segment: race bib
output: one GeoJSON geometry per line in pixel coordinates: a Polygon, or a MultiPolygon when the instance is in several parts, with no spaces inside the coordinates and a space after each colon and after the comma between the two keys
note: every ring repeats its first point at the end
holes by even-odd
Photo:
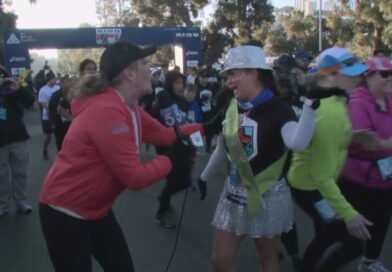
{"type": "Polygon", "coordinates": [[[2,107],[0,107],[0,120],[6,120],[7,118],[7,109],[2,107]]]}
{"type": "Polygon", "coordinates": [[[200,131],[198,131],[190,135],[190,138],[192,142],[195,147],[203,147],[204,143],[203,144],[203,139],[201,134],[200,131]]]}
{"type": "Polygon", "coordinates": [[[382,159],[377,161],[380,172],[383,179],[383,180],[388,181],[392,181],[392,156],[384,159],[382,159]]]}
{"type": "Polygon", "coordinates": [[[328,223],[333,221],[339,219],[339,217],[335,211],[328,203],[325,199],[323,199],[319,201],[314,203],[314,206],[317,211],[324,222],[328,223]]]}
{"type": "Polygon", "coordinates": [[[166,126],[170,127],[175,125],[184,123],[183,117],[177,105],[175,104],[172,105],[166,108],[160,110],[160,114],[163,121],[166,126]]]}
{"type": "Polygon", "coordinates": [[[202,104],[201,108],[202,112],[208,112],[212,110],[211,104],[209,103],[205,103],[207,104],[202,104]]]}

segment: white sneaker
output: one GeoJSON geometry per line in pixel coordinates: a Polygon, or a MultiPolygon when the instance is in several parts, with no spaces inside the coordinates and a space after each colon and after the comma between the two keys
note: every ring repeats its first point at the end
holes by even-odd
{"type": "Polygon", "coordinates": [[[384,266],[382,262],[378,261],[367,263],[366,263],[363,258],[358,268],[357,272],[392,272],[389,270],[384,266]]]}

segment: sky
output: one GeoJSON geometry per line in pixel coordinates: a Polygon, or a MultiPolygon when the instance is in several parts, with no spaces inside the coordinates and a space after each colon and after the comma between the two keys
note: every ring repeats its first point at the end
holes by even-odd
{"type": "MultiPolygon", "coordinates": [[[[98,24],[98,20],[95,8],[95,0],[38,0],[36,4],[31,5],[28,0],[14,0],[11,9],[18,15],[17,28],[76,28],[82,23],[89,23],[94,25],[98,24]]],[[[57,50],[52,49],[50,50],[32,50],[32,52],[38,52],[48,58],[57,57],[57,50]]]]}
{"type": "Polygon", "coordinates": [[[278,7],[289,6],[293,6],[294,4],[294,0],[289,1],[287,0],[273,0],[271,1],[274,6],[278,7]]]}
{"type": "MultiPolygon", "coordinates": [[[[95,7],[95,0],[38,0],[36,4],[31,5],[28,0],[14,0],[11,9],[18,15],[17,28],[73,28],[77,27],[82,23],[89,23],[94,25],[98,25],[98,20],[95,7]]],[[[293,5],[294,0],[287,1],[283,0],[271,0],[272,4],[278,7],[289,5],[293,5]]],[[[49,58],[57,56],[57,50],[54,49],[50,50],[38,50],[39,53],[49,58]]]]}

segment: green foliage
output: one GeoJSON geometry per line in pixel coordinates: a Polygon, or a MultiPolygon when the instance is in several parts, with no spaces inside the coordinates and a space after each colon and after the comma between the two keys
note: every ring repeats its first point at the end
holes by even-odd
{"type": "Polygon", "coordinates": [[[269,29],[274,20],[273,9],[272,5],[266,0],[219,0],[216,4],[216,10],[213,16],[213,20],[209,26],[204,31],[204,39],[205,57],[207,61],[214,62],[221,57],[222,53],[226,47],[242,44],[252,41],[257,41],[264,43],[267,37],[269,29]]]}
{"type": "MultiPolygon", "coordinates": [[[[193,1],[187,0],[131,0],[133,7],[139,16],[142,26],[193,26],[197,25],[194,21],[198,15],[198,11],[204,7],[208,2],[208,0],[197,0],[193,1]]],[[[164,63],[170,63],[174,57],[174,53],[171,47],[166,46],[159,49],[157,53],[151,58],[151,62],[157,65],[164,63]]]]}
{"type": "MultiPolygon", "coordinates": [[[[94,60],[98,65],[99,63],[100,57],[104,49],[100,48],[86,48],[82,49],[62,49],[58,50],[58,56],[56,65],[57,67],[56,71],[62,74],[70,74],[77,75],[80,62],[87,58],[94,60]]],[[[93,25],[86,23],[82,23],[80,26],[81,28],[86,27],[94,27],[93,25]]]]}
{"type": "Polygon", "coordinates": [[[145,26],[194,26],[192,19],[196,18],[199,10],[208,4],[208,0],[196,0],[192,1],[188,0],[131,0],[133,6],[135,10],[140,17],[142,25],[145,26]]]}
{"type": "MultiPolygon", "coordinates": [[[[137,26],[141,25],[146,26],[193,26],[194,24],[193,20],[195,19],[200,9],[209,2],[206,0],[198,0],[194,1],[186,0],[109,0],[96,0],[97,13],[102,25],[105,26],[137,26]]],[[[170,47],[166,46],[158,50],[158,52],[152,57],[151,62],[155,64],[168,63],[174,58],[174,52],[170,47]]]]}
{"type": "Polygon", "coordinates": [[[352,8],[347,1],[341,1],[341,7],[345,21],[346,20],[352,21],[351,25],[353,33],[352,46],[359,53],[363,53],[365,50],[370,52],[375,48],[387,50],[392,41],[392,9],[390,1],[380,0],[375,0],[371,1],[367,0],[355,0],[355,8],[352,8]]]}
{"type": "Polygon", "coordinates": [[[351,18],[345,17],[344,10],[335,8],[326,15],[326,22],[327,30],[326,30],[329,46],[338,46],[343,47],[347,46],[349,42],[353,40],[354,34],[353,30],[355,25],[355,21],[351,18]]]}
{"type": "Polygon", "coordinates": [[[218,2],[216,11],[214,15],[214,22],[223,33],[228,36],[229,44],[240,44],[256,39],[255,34],[264,23],[270,23],[274,22],[273,7],[267,0],[239,0],[235,1],[231,0],[220,0],[218,2]]]}
{"type": "Polygon", "coordinates": [[[219,28],[215,23],[211,23],[207,28],[203,29],[202,35],[203,39],[203,54],[206,61],[214,63],[220,58],[225,47],[232,45],[227,37],[219,28]]]}
{"type": "Polygon", "coordinates": [[[267,34],[265,45],[265,48],[268,53],[272,55],[279,55],[284,53],[288,53],[290,54],[297,50],[304,50],[315,55],[318,53],[318,17],[305,16],[303,12],[295,9],[286,7],[282,9],[278,9],[276,13],[277,15],[277,19],[275,23],[267,34]]]}
{"type": "Polygon", "coordinates": [[[289,40],[285,31],[282,25],[276,25],[268,34],[265,45],[264,49],[270,54],[273,55],[278,55],[284,53],[292,53],[294,50],[295,45],[294,45],[293,41],[289,40]]]}
{"type": "Polygon", "coordinates": [[[96,10],[97,14],[102,26],[138,26],[140,22],[139,16],[135,13],[131,4],[130,0],[96,0],[96,10]]]}
{"type": "Polygon", "coordinates": [[[103,49],[91,48],[86,49],[66,49],[58,50],[58,54],[57,65],[58,71],[62,74],[71,74],[76,75],[80,72],[78,70],[80,62],[87,58],[94,60],[98,65],[99,63],[100,57],[103,53],[103,49]]]}
{"type": "MultiPolygon", "coordinates": [[[[16,21],[17,17],[14,13],[8,12],[4,12],[4,10],[0,8],[0,33],[2,33],[6,30],[5,29],[11,28],[15,28],[16,26],[16,21]]],[[[3,35],[1,35],[0,42],[0,64],[4,65],[4,42],[3,38],[4,39],[3,35]]]]}

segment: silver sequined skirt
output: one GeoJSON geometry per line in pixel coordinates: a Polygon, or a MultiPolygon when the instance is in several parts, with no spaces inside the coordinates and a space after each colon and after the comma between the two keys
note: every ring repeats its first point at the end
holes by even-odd
{"type": "Polygon", "coordinates": [[[293,216],[294,216],[292,199],[289,188],[284,180],[281,180],[262,195],[262,206],[260,212],[252,218],[248,218],[247,206],[243,204],[239,204],[226,198],[226,190],[224,189],[219,200],[212,224],[217,229],[234,233],[237,235],[247,235],[252,238],[258,238],[263,237],[268,238],[272,238],[279,235],[284,232],[288,232],[293,227],[293,216]]]}

